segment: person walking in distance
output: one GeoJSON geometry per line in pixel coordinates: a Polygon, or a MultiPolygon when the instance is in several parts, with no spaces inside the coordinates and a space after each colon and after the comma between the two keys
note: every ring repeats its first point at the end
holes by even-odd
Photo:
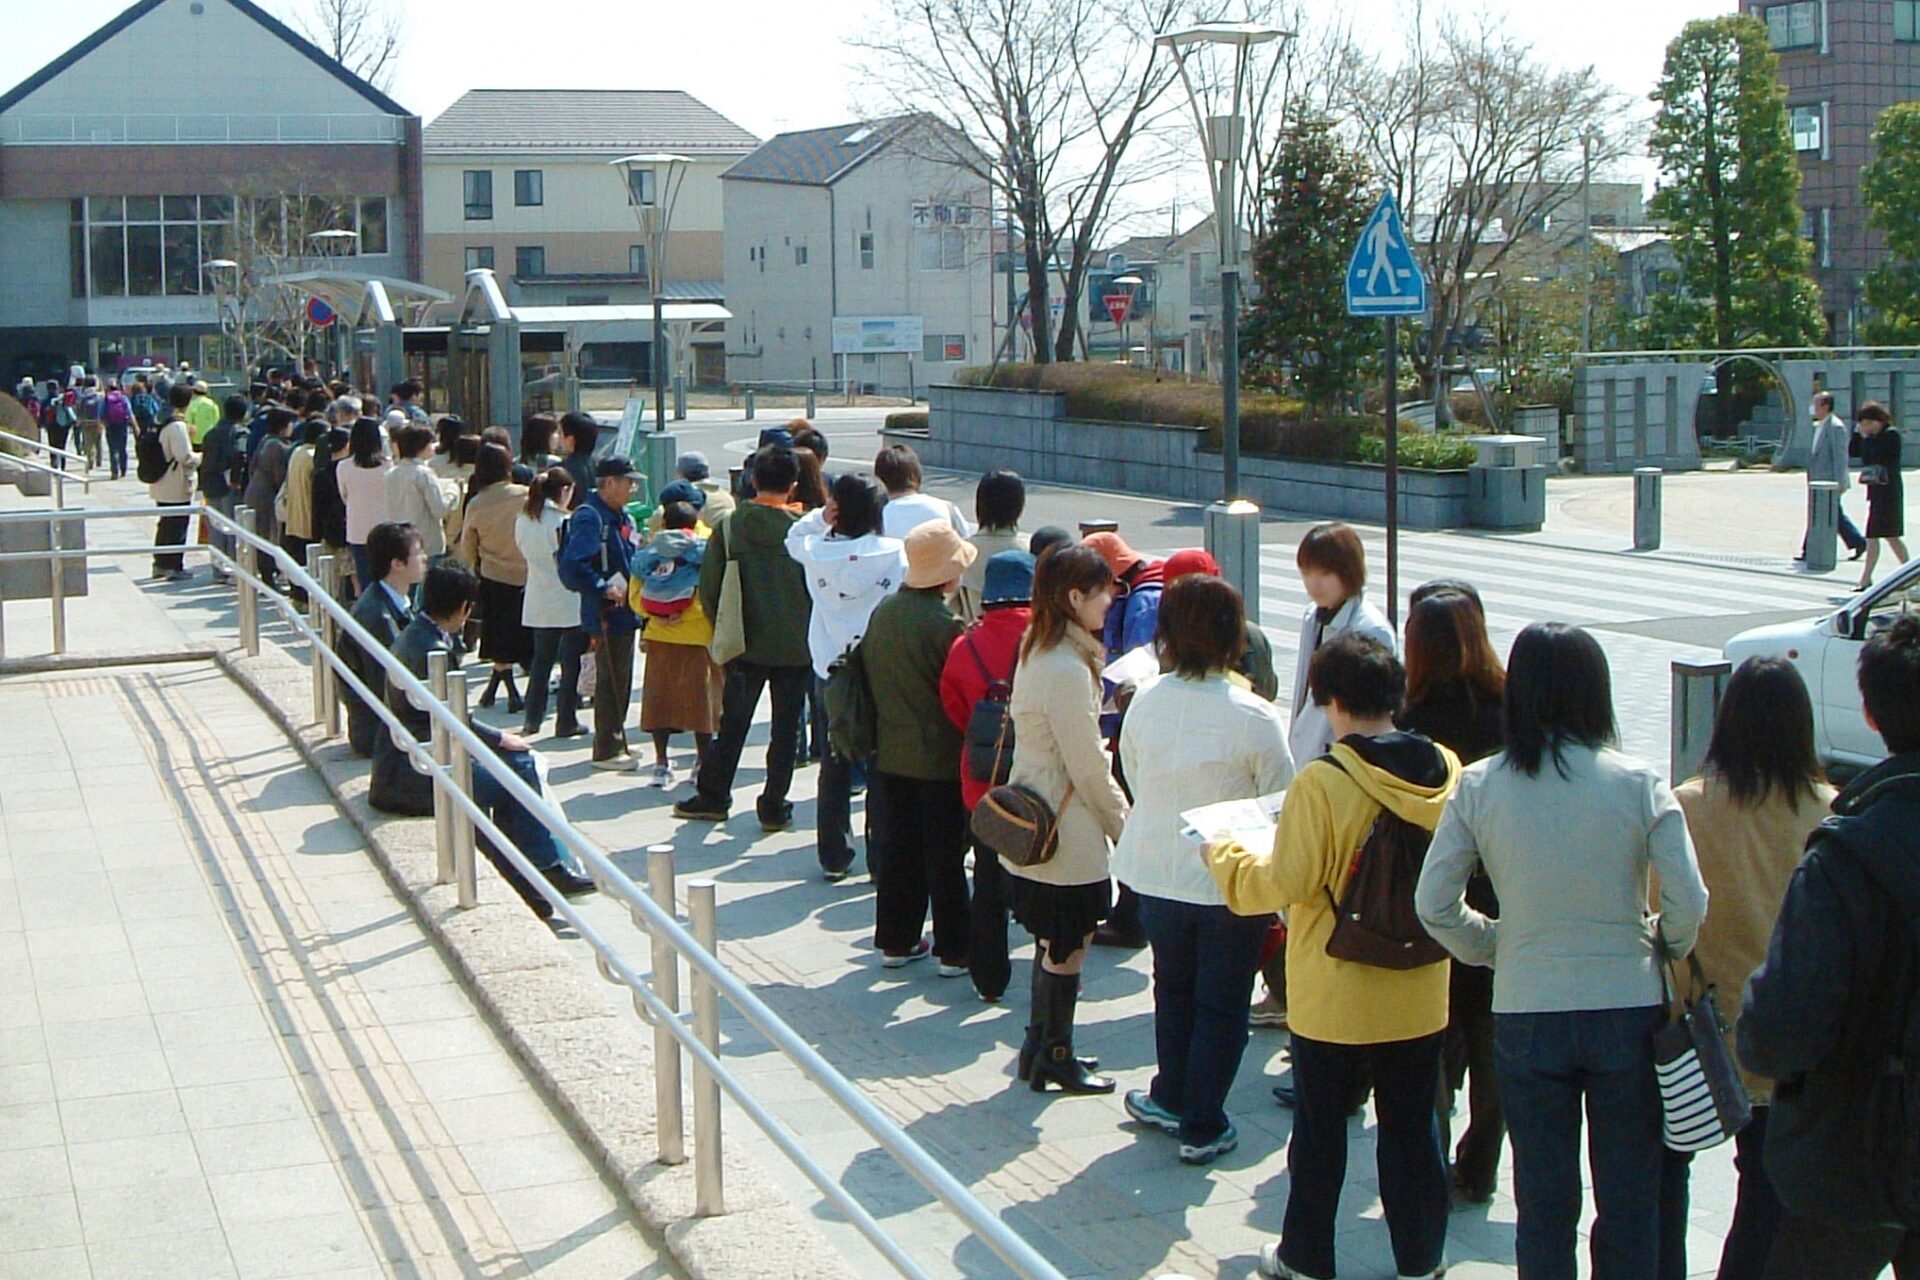
{"type": "Polygon", "coordinates": [[[1228,906],[1240,914],[1287,910],[1288,1000],[1297,1099],[1288,1155],[1291,1182],[1281,1237],[1261,1248],[1260,1268],[1266,1276],[1329,1280],[1335,1275],[1334,1225],[1347,1169],[1347,1116],[1359,1081],[1371,1080],[1378,1120],[1377,1162],[1381,1198],[1399,1276],[1432,1278],[1444,1272],[1448,1209],[1446,1174],[1433,1112],[1446,1020],[1448,966],[1444,952],[1409,967],[1386,968],[1340,951],[1335,942],[1347,886],[1365,857],[1387,857],[1389,849],[1415,847],[1439,822],[1460,780],[1460,764],[1448,749],[1396,727],[1392,718],[1403,702],[1406,673],[1391,649],[1374,638],[1348,632],[1317,648],[1309,668],[1310,694],[1336,740],[1328,753],[1303,764],[1288,790],[1271,849],[1252,853],[1230,838],[1206,845],[1205,855],[1228,906]]]}
{"type": "Polygon", "coordinates": [[[128,471],[128,456],[127,449],[130,429],[136,424],[131,399],[117,379],[109,379],[102,401],[101,414],[111,480],[123,478],[128,471]]]}
{"type": "Polygon", "coordinates": [[[1272,914],[1236,914],[1183,833],[1182,812],[1223,801],[1251,799],[1286,789],[1294,776],[1281,715],[1272,704],[1238,685],[1231,676],[1245,649],[1246,620],[1239,592],[1216,575],[1188,574],[1166,589],[1157,614],[1155,646],[1167,671],[1134,694],[1121,731],[1120,758],[1136,801],[1113,857],[1114,872],[1137,892],[1153,955],[1154,1021],[1157,1071],[1147,1089],[1129,1091],[1124,1104],[1135,1121],[1177,1137],[1182,1162],[1203,1165],[1236,1148],[1239,1137],[1224,1107],[1248,1039],[1248,998],[1272,914]]]}
{"type": "Polygon", "coordinates": [[[528,569],[522,621],[533,637],[533,655],[528,677],[521,737],[536,737],[543,724],[549,696],[549,681],[557,661],[561,672],[555,712],[555,737],[578,736],[579,677],[588,634],[581,627],[580,602],[560,579],[557,564],[560,539],[575,489],[571,473],[555,465],[534,478],[514,527],[514,537],[528,569]]]}
{"type": "Polygon", "coordinates": [[[1113,1092],[1113,1079],[1096,1074],[1098,1062],[1074,1055],[1073,1026],[1082,970],[1094,930],[1110,911],[1109,850],[1123,830],[1128,810],[1100,732],[1102,629],[1114,596],[1113,574],[1104,558],[1091,547],[1054,548],[1037,561],[1031,624],[1023,641],[1009,705],[1016,747],[1010,781],[1033,789],[1051,808],[1056,819],[1057,849],[1050,860],[1021,867],[1005,862],[1012,914],[1035,939],[1031,1012],[1015,1071],[1036,1093],[1051,1083],[1073,1094],[1113,1092]]]}
{"type": "Polygon", "coordinates": [[[633,521],[625,509],[637,485],[632,462],[614,455],[595,464],[596,488],[572,513],[558,563],[559,580],[579,597],[580,625],[594,640],[596,658],[593,702],[595,731],[591,762],[597,769],[626,772],[639,767],[626,739],[625,722],[631,703],[636,636],[639,624],[628,602],[636,535],[633,521]]]}
{"type": "Polygon", "coordinates": [[[1765,1166],[1787,1214],[1774,1236],[1766,1280],[1873,1280],[1890,1262],[1898,1280],[1920,1278],[1920,1130],[1913,1121],[1920,1107],[1920,865],[1920,619],[1907,613],[1865,643],[1856,675],[1867,721],[1878,732],[1891,756],[1849,783],[1832,804],[1833,817],[1816,830],[1789,885],[1762,964],[1747,985],[1736,1035],[1741,1065],[1776,1082],[1766,1123],[1765,1166]]]}
{"type": "MultiPolygon", "coordinates": [[[[1852,554],[1850,558],[1857,560],[1866,554],[1867,541],[1844,510],[1844,496],[1850,487],[1849,454],[1849,432],[1844,422],[1834,410],[1834,398],[1830,392],[1815,393],[1812,402],[1813,433],[1807,467],[1807,482],[1832,482],[1838,485],[1837,512],[1839,537],[1852,554]]],[[[1806,540],[1804,536],[1799,561],[1806,559],[1806,540]]]]}
{"type": "MultiPolygon", "coordinates": [[[[850,473],[836,478],[827,505],[796,520],[786,536],[786,551],[803,569],[811,606],[807,635],[814,682],[822,697],[834,664],[860,643],[875,609],[905,579],[907,564],[901,541],[881,535],[886,491],[872,476],[850,473]]],[[[867,768],[871,778],[871,760],[847,760],[829,748],[822,761],[816,820],[817,853],[823,876],[832,882],[844,879],[853,864],[851,805],[855,769],[867,768]]],[[[880,833],[876,829],[878,795],[869,789],[866,812],[868,867],[877,874],[880,833]]]]}
{"type": "Polygon", "coordinates": [[[812,610],[804,570],[788,553],[785,542],[799,514],[790,501],[800,468],[790,448],[776,446],[760,449],[752,459],[755,495],[712,531],[697,588],[702,607],[718,629],[738,625],[745,648],[726,665],[721,728],[699,770],[693,794],[673,806],[676,818],[724,823],[730,810],[732,786],[749,729],[763,692],[771,685],[772,717],[764,787],[755,807],[760,824],[766,832],[791,829],[793,818],[788,795],[798,753],[799,725],[813,671],[808,640],[812,610]],[[730,620],[721,607],[728,562],[735,561],[742,615],[730,620]]]}
{"type": "Polygon", "coordinates": [[[869,623],[862,651],[876,711],[876,770],[870,785],[881,789],[886,858],[877,870],[875,943],[888,967],[900,967],[929,953],[921,931],[930,902],[934,931],[933,948],[942,978],[965,976],[970,932],[965,856],[969,828],[959,780],[962,738],[939,704],[939,681],[948,653],[963,627],[948,603],[963,573],[978,552],[944,520],[935,519],[912,530],[903,543],[907,567],[902,589],[880,601],[869,623]]]}
{"type": "Polygon", "coordinates": [[[1573,1280],[1582,1200],[1581,1111],[1586,1109],[1596,1217],[1590,1237],[1593,1280],[1647,1280],[1658,1272],[1662,1107],[1654,1066],[1654,1034],[1668,1019],[1657,947],[1683,958],[1690,951],[1709,904],[1683,814],[1669,787],[1650,766],[1616,752],[1610,669],[1598,641],[1580,628],[1550,622],[1524,628],[1510,652],[1504,701],[1503,751],[1468,768],[1433,838],[1414,899],[1421,921],[1460,963],[1494,967],[1494,1048],[1499,1089],[1515,1155],[1516,1257],[1529,1280],[1573,1280]],[[1475,869],[1484,868],[1501,907],[1497,923],[1469,905],[1465,895],[1475,869]],[[1648,916],[1650,870],[1659,874],[1659,918],[1648,916]]]}
{"type": "MultiPolygon", "coordinates": [[[[952,644],[943,667],[940,683],[941,702],[950,721],[966,738],[960,771],[962,802],[970,815],[999,776],[995,771],[1011,765],[1010,737],[1003,739],[1012,681],[1023,636],[1030,620],[1035,560],[1031,554],[1016,547],[991,556],[979,590],[980,617],[952,644]],[[1000,715],[979,720],[982,703],[991,699],[1000,715]]],[[[970,978],[982,1001],[1000,1000],[1010,982],[1006,874],[994,852],[975,837],[968,954],[970,978]]]]}
{"type": "Polygon", "coordinates": [[[1868,516],[1865,532],[1867,548],[1858,592],[1870,588],[1880,555],[1881,541],[1887,541],[1902,565],[1909,559],[1904,540],[1904,491],[1901,436],[1885,406],[1876,401],[1862,405],[1857,416],[1857,431],[1850,441],[1849,450],[1862,461],[1860,480],[1867,492],[1868,516]]]}
{"type": "MultiPolygon", "coordinates": [[[[159,518],[155,546],[184,547],[190,517],[186,510],[191,500],[199,460],[188,433],[184,413],[192,398],[192,392],[184,386],[171,389],[167,417],[154,438],[143,445],[140,479],[146,481],[153,504],[181,510],[159,518]],[[144,458],[156,452],[161,468],[156,475],[148,470],[144,458]]],[[[185,567],[183,553],[156,553],[153,566],[153,578],[175,581],[190,581],[193,575],[185,567]]]]}

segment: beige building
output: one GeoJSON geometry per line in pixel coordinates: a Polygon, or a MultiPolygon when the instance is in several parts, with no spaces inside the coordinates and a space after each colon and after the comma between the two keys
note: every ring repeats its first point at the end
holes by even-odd
{"type": "MultiPolygon", "coordinates": [[[[759,145],[754,136],[681,90],[471,90],[426,127],[424,141],[424,279],[437,287],[459,295],[468,269],[491,267],[514,306],[584,306],[649,303],[657,280],[635,205],[653,204],[668,194],[654,190],[654,175],[637,173],[630,192],[613,160],[637,153],[670,153],[691,160],[671,206],[662,295],[676,301],[722,301],[723,250],[720,174],[759,145]]],[[[645,376],[651,335],[646,324],[606,325],[583,346],[583,376],[645,376]]],[[[710,348],[696,350],[701,380],[718,375],[719,349],[717,334],[710,348]]]]}

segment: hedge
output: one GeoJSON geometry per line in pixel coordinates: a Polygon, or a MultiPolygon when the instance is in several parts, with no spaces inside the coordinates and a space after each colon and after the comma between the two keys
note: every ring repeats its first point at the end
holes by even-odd
{"type": "Polygon", "coordinates": [[[891,412],[884,418],[884,429],[890,431],[904,430],[913,431],[927,431],[929,424],[929,414],[926,409],[891,412]]]}

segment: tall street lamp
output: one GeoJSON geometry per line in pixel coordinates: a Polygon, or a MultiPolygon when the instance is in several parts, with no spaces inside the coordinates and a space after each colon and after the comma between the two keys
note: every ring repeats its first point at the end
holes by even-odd
{"type": "Polygon", "coordinates": [[[1259,508],[1243,498],[1240,487],[1239,339],[1240,231],[1236,166],[1245,140],[1242,114],[1251,48],[1292,37],[1292,32],[1250,24],[1205,24],[1159,36],[1154,43],[1171,51],[1201,136],[1213,203],[1220,272],[1223,343],[1223,499],[1206,510],[1206,541],[1228,580],[1241,590],[1250,620],[1259,618],[1259,508]]]}
{"type": "Polygon", "coordinates": [[[632,207],[648,246],[647,276],[653,305],[652,379],[654,384],[656,433],[666,432],[665,387],[665,332],[663,308],[666,273],[667,235],[678,193],[691,160],[683,155],[668,153],[636,153],[609,162],[621,173],[628,203],[632,207]]]}

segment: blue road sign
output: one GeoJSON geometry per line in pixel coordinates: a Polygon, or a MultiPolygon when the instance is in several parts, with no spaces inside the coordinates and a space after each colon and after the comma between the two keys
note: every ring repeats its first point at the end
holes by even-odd
{"type": "Polygon", "coordinates": [[[1370,217],[1349,262],[1346,278],[1347,310],[1350,315],[1376,317],[1420,315],[1427,310],[1427,283],[1412,253],[1397,204],[1390,190],[1384,194],[1370,217]]]}

